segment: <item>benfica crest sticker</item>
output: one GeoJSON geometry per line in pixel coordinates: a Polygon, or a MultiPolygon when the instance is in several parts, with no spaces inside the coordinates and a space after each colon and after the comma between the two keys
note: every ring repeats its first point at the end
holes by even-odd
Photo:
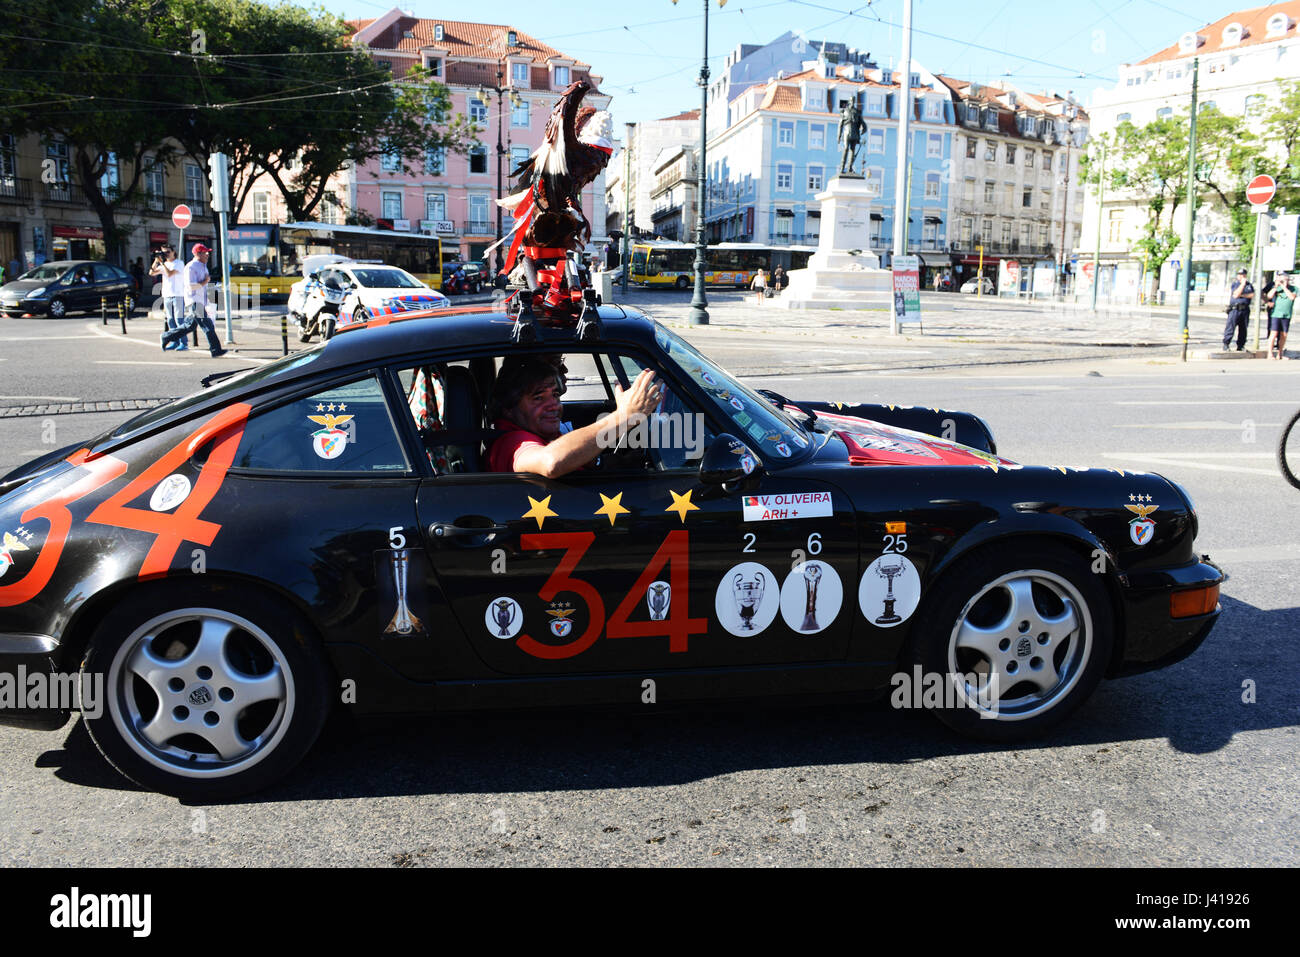
{"type": "MultiPolygon", "coordinates": [[[[22,540],[25,530],[20,526],[17,534],[5,530],[0,541],[0,577],[2,577],[14,563],[13,553],[29,550],[29,546],[22,540]]],[[[30,532],[25,536],[30,539],[30,532]]]]}
{"type": "Polygon", "coordinates": [[[308,415],[309,420],[324,427],[311,434],[313,450],[318,457],[329,460],[335,459],[344,453],[349,436],[347,432],[338,427],[354,419],[353,414],[337,415],[327,413],[320,415],[308,415]]]}
{"type": "MultiPolygon", "coordinates": [[[[1134,544],[1141,546],[1147,544],[1153,536],[1155,524],[1148,516],[1158,509],[1158,505],[1138,504],[1125,504],[1125,508],[1138,516],[1129,523],[1130,536],[1134,544]]],[[[1140,500],[1144,496],[1136,496],[1140,500]]],[[[1150,499],[1149,494],[1145,498],[1150,499]]]]}

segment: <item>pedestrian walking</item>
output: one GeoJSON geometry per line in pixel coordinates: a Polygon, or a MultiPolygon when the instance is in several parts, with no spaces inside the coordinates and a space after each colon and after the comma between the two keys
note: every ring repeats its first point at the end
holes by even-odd
{"type": "Polygon", "coordinates": [[[751,282],[751,286],[757,293],[757,301],[761,304],[766,293],[767,283],[767,277],[765,271],[760,267],[756,272],[751,282]]]}
{"type": "Polygon", "coordinates": [[[787,284],[788,278],[783,266],[778,265],[773,272],[772,285],[775,293],[779,294],[787,284]]]}
{"type": "Polygon", "coordinates": [[[1247,278],[1247,271],[1241,268],[1231,288],[1229,304],[1226,309],[1227,319],[1223,334],[1223,350],[1228,351],[1235,330],[1237,341],[1237,351],[1243,351],[1247,335],[1247,328],[1255,290],[1247,278]]]}
{"type": "Polygon", "coordinates": [[[1286,274],[1280,273],[1274,278],[1273,304],[1270,316],[1269,328],[1268,357],[1274,359],[1276,347],[1276,359],[1288,359],[1285,353],[1285,344],[1297,294],[1286,274]]]}
{"type": "Polygon", "coordinates": [[[129,270],[135,284],[136,296],[137,303],[144,297],[145,270],[142,257],[138,257],[130,266],[129,270]]]}
{"type": "Polygon", "coordinates": [[[19,260],[16,256],[9,261],[5,276],[5,281],[10,282],[15,281],[22,273],[22,267],[19,260]]]}
{"type": "Polygon", "coordinates": [[[174,347],[179,348],[178,343],[197,327],[201,327],[206,335],[211,355],[215,358],[225,354],[227,350],[222,348],[216,335],[213,322],[207,313],[207,289],[211,278],[206,264],[211,250],[201,243],[196,243],[192,249],[193,258],[184,266],[183,275],[186,288],[186,324],[162,334],[161,345],[164,352],[174,347]]]}
{"type": "MultiPolygon", "coordinates": [[[[174,248],[169,244],[165,244],[158,250],[148,275],[160,277],[161,291],[166,331],[171,331],[184,324],[186,288],[182,264],[178,259],[174,248]]],[[[179,340],[176,350],[181,351],[188,349],[188,338],[179,340]]]]}

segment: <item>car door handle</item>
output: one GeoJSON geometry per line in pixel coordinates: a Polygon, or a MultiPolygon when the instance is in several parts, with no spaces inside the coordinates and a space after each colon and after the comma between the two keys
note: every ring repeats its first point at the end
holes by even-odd
{"type": "Polygon", "coordinates": [[[491,535],[508,530],[508,526],[501,524],[466,526],[448,523],[434,523],[429,528],[430,536],[436,539],[444,539],[456,537],[491,535]]]}

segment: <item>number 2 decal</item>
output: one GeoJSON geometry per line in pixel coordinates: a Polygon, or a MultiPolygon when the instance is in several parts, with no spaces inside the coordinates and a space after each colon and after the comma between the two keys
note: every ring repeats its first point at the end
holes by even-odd
{"type": "Polygon", "coordinates": [[[685,529],[670,532],[607,622],[604,601],[594,586],[573,574],[579,562],[595,540],[594,532],[532,533],[521,535],[520,546],[526,550],[564,549],[564,554],[538,594],[543,601],[551,601],[563,591],[574,592],[588,605],[589,619],[586,629],[571,643],[559,646],[543,644],[527,633],[521,634],[516,643],[521,650],[537,658],[557,660],[573,657],[589,649],[604,631],[610,639],[629,637],[669,637],[669,652],[687,652],[690,635],[707,633],[707,618],[689,618],[689,533],[685,529]],[[651,584],[661,577],[665,566],[670,566],[669,579],[674,597],[668,618],[634,623],[629,620],[651,584]]]}

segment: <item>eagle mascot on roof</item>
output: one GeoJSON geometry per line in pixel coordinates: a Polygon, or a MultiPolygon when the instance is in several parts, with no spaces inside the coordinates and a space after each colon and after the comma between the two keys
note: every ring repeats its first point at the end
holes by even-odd
{"type": "Polygon", "coordinates": [[[568,251],[580,251],[591,236],[592,228],[581,208],[581,192],[601,174],[613,152],[611,114],[580,105],[592,86],[584,77],[570,84],[562,93],[547,122],[542,143],[533,154],[512,172],[512,177],[523,177],[527,187],[497,202],[515,215],[511,243],[504,267],[507,274],[513,269],[522,246],[524,268],[531,291],[538,288],[538,260],[564,259],[568,251]]]}

